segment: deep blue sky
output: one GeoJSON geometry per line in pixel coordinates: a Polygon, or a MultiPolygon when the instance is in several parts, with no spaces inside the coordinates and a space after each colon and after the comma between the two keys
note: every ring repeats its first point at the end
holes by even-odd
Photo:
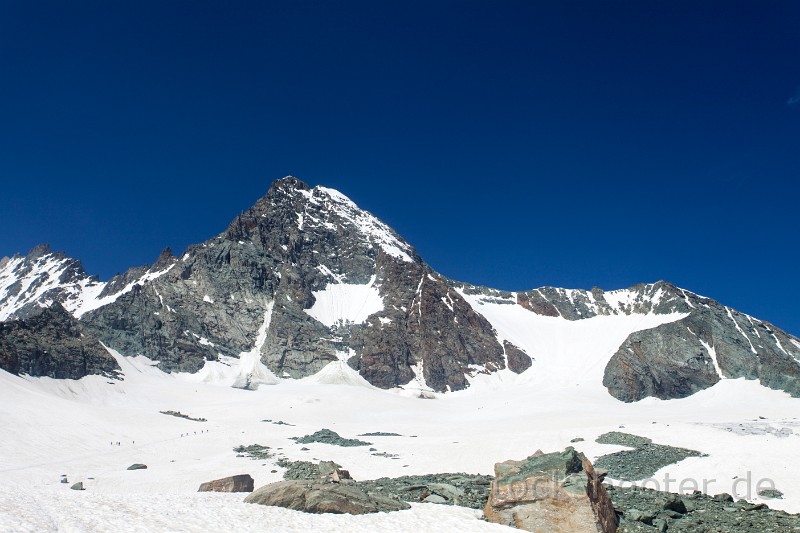
{"type": "Polygon", "coordinates": [[[506,289],[527,289],[542,285],[613,289],[662,278],[800,334],[798,224],[800,161],[800,6],[797,2],[609,1],[358,2],[46,1],[0,1],[0,256],[25,251],[41,241],[82,260],[87,270],[105,279],[132,266],[151,262],[168,245],[177,253],[222,231],[231,219],[265,193],[271,181],[288,174],[340,190],[402,233],[434,268],[450,277],[506,289]]]}

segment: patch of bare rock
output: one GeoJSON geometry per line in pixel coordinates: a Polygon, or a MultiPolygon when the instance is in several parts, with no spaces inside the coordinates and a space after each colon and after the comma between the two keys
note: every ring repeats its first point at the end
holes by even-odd
{"type": "Polygon", "coordinates": [[[617,531],[617,518],[612,502],[602,482],[603,474],[595,470],[589,460],[570,446],[564,452],[544,454],[540,451],[521,461],[509,460],[495,465],[495,477],[484,513],[488,521],[539,533],[613,533],[617,531]]]}
{"type": "Polygon", "coordinates": [[[254,489],[254,479],[248,474],[240,474],[202,483],[197,492],[252,492],[254,489]]]}
{"type": "Polygon", "coordinates": [[[320,477],[315,480],[285,480],[263,486],[244,499],[245,503],[254,503],[264,505],[275,506],[312,513],[362,514],[410,509],[408,504],[398,499],[375,492],[368,491],[356,484],[347,471],[330,462],[321,462],[320,467],[320,477]]]}

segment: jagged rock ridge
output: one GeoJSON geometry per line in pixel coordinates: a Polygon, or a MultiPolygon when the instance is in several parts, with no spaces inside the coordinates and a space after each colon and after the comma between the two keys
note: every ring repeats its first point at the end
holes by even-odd
{"type": "MultiPolygon", "coordinates": [[[[301,377],[315,373],[332,361],[344,359],[372,384],[387,388],[415,381],[438,391],[461,389],[468,385],[466,374],[477,371],[490,371],[506,367],[504,348],[495,337],[492,326],[460,297],[443,278],[422,261],[414,249],[387,226],[337,192],[321,187],[312,189],[292,177],[275,182],[265,197],[235,219],[223,234],[187,250],[180,259],[161,260],[157,277],[151,267],[152,280],[120,292],[114,301],[81,317],[90,333],[124,354],[145,353],[167,371],[198,371],[206,361],[237,356],[252,349],[261,329],[265,336],[256,347],[263,363],[279,377],[301,377]],[[359,310],[369,303],[377,307],[368,316],[359,316],[359,310]],[[327,298],[327,291],[338,291],[339,298],[327,298]],[[354,304],[337,308],[344,299],[354,304]]],[[[140,280],[142,271],[128,276],[140,280]]]]}
{"type": "Polygon", "coordinates": [[[616,291],[541,288],[516,294],[451,281],[432,270],[410,245],[385,224],[336,191],[322,187],[311,188],[292,176],[275,181],[265,196],[231,222],[223,233],[201,244],[191,246],[178,258],[166,249],[153,266],[137,267],[104,283],[86,275],[79,262],[43,249],[2,261],[0,271],[0,318],[24,318],[57,301],[79,319],[83,333],[126,355],[143,354],[157,361],[162,370],[196,372],[209,361],[252,358],[252,370],[236,382],[246,387],[264,380],[263,373],[296,378],[314,374],[333,361],[345,361],[371,384],[385,388],[410,384],[439,392],[467,388],[471,375],[507,369],[518,374],[531,367],[534,355],[500,337],[491,323],[461,295],[479,294],[486,303],[517,306],[534,314],[576,321],[600,315],[683,314],[681,320],[631,334],[607,364],[604,382],[612,396],[628,402],[650,395],[664,398],[681,397],[714,384],[721,377],[746,377],[800,396],[800,341],[770,325],[663,282],[616,291]]]}

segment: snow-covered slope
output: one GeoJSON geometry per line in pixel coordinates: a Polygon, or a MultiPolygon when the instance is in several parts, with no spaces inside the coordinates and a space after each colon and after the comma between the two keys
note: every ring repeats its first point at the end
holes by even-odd
{"type": "MultiPolygon", "coordinates": [[[[258,486],[281,478],[282,469],[273,464],[281,454],[291,460],[333,460],[348,468],[356,479],[440,472],[490,473],[495,461],[524,457],[536,450],[561,450],[577,436],[586,440],[576,445],[592,459],[621,448],[593,442],[599,434],[624,426],[626,432],[652,438],[655,442],[699,450],[709,455],[689,459],[660,471],[654,478],[706,480],[708,493],[729,492],[761,501],[754,491],[756,481],[769,478],[785,495],[784,500],[769,500],[770,507],[800,512],[800,484],[785,459],[795,454],[800,438],[796,399],[746,380],[726,380],[685,400],[646,400],[633,404],[621,403],[594,387],[576,387],[574,381],[551,384],[525,375],[501,388],[476,384],[468,390],[424,400],[366,386],[331,384],[325,375],[345,375],[344,366],[324,372],[319,379],[291,380],[249,391],[197,381],[188,376],[163,373],[146,359],[115,356],[126,379],[113,383],[93,375],[76,381],[16,377],[0,371],[0,424],[7,429],[0,434],[0,531],[39,531],[208,531],[218,527],[253,532],[270,522],[273,531],[334,530],[372,531],[390,526],[394,532],[454,528],[461,531],[499,531],[470,510],[426,504],[414,505],[410,511],[362,517],[311,516],[291,511],[241,504],[242,495],[197,494],[199,483],[228,475],[250,473],[258,486]],[[322,444],[296,444],[290,437],[306,435],[325,427],[351,438],[369,431],[395,432],[402,436],[369,438],[375,448],[399,459],[374,455],[366,447],[344,448],[322,444]],[[256,443],[272,447],[276,458],[256,461],[238,456],[233,447],[256,443]],[[208,421],[197,422],[159,413],[168,409],[208,421]],[[131,463],[147,463],[148,470],[126,471],[131,463]],[[86,485],[84,492],[68,490],[78,480],[86,485]],[[751,484],[733,482],[750,476],[751,484]],[[64,473],[71,483],[58,482],[64,473]]],[[[576,347],[563,338],[547,340],[561,345],[565,353],[576,347]]]]}
{"type": "Polygon", "coordinates": [[[58,301],[70,312],[77,312],[95,300],[104,289],[105,284],[87,275],[78,261],[50,251],[45,247],[37,247],[25,257],[6,258],[0,265],[0,322],[20,314],[24,315],[36,312],[37,307],[48,307],[58,301]]]}
{"type": "Polygon", "coordinates": [[[608,394],[602,383],[604,371],[611,357],[632,333],[679,320],[689,313],[641,314],[625,314],[597,315],[578,320],[568,320],[563,318],[539,315],[515,303],[477,294],[467,294],[463,289],[460,293],[473,308],[487,318],[494,327],[499,340],[509,342],[525,351],[533,360],[531,367],[520,375],[506,370],[489,375],[480,373],[473,379],[473,384],[520,382],[535,384],[537,388],[583,388],[603,397],[608,394]]]}

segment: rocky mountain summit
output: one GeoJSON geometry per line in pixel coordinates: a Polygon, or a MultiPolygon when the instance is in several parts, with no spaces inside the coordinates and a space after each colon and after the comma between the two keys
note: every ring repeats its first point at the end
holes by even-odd
{"type": "MultiPolygon", "coordinates": [[[[577,322],[601,316],[664,316],[664,324],[632,331],[607,361],[602,384],[619,400],[634,401],[647,397],[682,398],[726,378],[744,377],[800,397],[800,341],[774,326],[662,281],[615,291],[545,288],[512,293],[456,282],[436,273],[402,237],[339,192],[287,177],[273,183],[266,195],[234,219],[223,233],[176,256],[166,249],[152,266],[137,267],[104,283],[86,273],[79,262],[43,247],[0,261],[0,318],[10,324],[38,315],[51,320],[41,309],[62,306],[75,319],[86,342],[98,341],[124,355],[146,355],[167,372],[199,372],[211,363],[238,369],[233,385],[246,388],[276,381],[313,375],[332,363],[346,364],[372,385],[383,388],[408,386],[439,392],[464,389],[481,374],[536,372],[537,353],[508,334],[487,309],[510,309],[548,320],[577,322]]],[[[23,368],[3,364],[4,370],[41,376],[35,365],[23,368]]],[[[109,372],[103,366],[87,365],[85,374],[109,372]]],[[[12,360],[10,347],[0,361],[12,360]]],[[[71,357],[71,349],[64,348],[63,357],[71,357]]]]}

